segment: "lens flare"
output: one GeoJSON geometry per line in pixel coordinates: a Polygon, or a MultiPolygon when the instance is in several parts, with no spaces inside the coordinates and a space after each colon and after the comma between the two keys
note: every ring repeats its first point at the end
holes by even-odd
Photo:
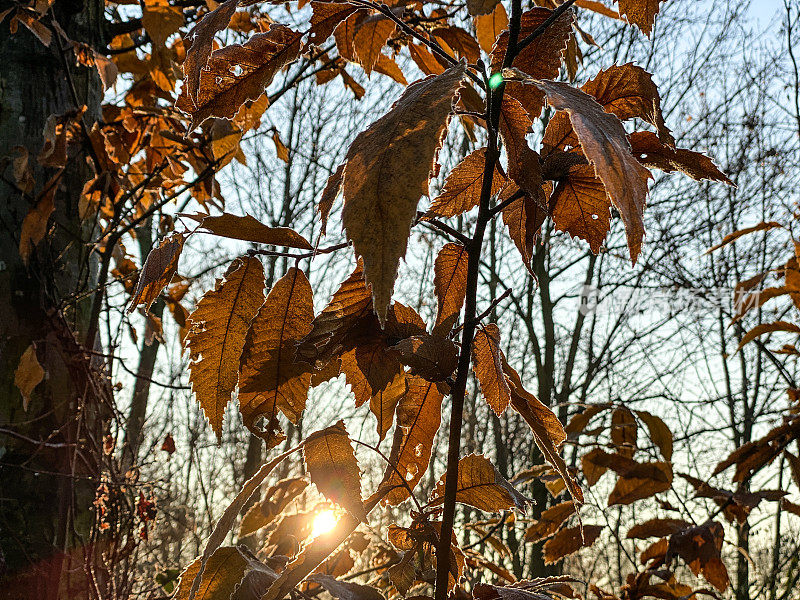
{"type": "Polygon", "coordinates": [[[338,515],[334,510],[328,509],[323,509],[318,512],[314,518],[312,528],[312,537],[316,537],[328,533],[334,529],[338,522],[338,515]]]}
{"type": "Polygon", "coordinates": [[[503,81],[503,75],[498,72],[492,75],[489,80],[489,87],[492,89],[496,89],[503,81]]]}

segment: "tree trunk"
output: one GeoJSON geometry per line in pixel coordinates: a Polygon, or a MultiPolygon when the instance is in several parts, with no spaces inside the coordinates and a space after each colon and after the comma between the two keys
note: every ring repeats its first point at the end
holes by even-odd
{"type": "MultiPolygon", "coordinates": [[[[19,255],[21,224],[55,170],[37,165],[47,118],[76,109],[75,95],[86,106],[85,123],[98,119],[102,90],[96,71],[76,66],[72,51],[62,52],[67,43],[54,32],[48,48],[21,24],[14,35],[9,34],[8,14],[0,29],[0,251],[0,511],[0,545],[7,569],[0,582],[5,598],[82,598],[88,591],[84,557],[94,553],[88,538],[94,517],[90,509],[98,479],[97,448],[102,445],[103,426],[95,403],[104,384],[93,379],[88,354],[82,350],[87,323],[86,298],[80,294],[95,287],[88,249],[91,234],[78,218],[78,200],[89,170],[84,153],[75,151],[69,157],[54,200],[55,207],[46,237],[37,245],[26,267],[19,255]],[[32,345],[46,375],[33,392],[26,411],[14,377],[22,353],[32,345]],[[35,183],[35,191],[26,195],[15,183],[14,173],[3,156],[20,157],[19,146],[28,150],[35,183]]],[[[103,3],[98,0],[55,2],[44,23],[53,15],[71,39],[102,47],[103,3]]],[[[0,0],[0,14],[14,4],[0,0]]]]}

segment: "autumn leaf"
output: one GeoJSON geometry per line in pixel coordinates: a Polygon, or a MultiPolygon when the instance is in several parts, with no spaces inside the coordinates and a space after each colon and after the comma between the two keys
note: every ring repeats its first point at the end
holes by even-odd
{"type": "MultiPolygon", "coordinates": [[[[214,600],[218,598],[229,598],[245,576],[248,565],[247,561],[238,548],[228,546],[216,549],[207,562],[198,588],[193,600],[214,600]]],[[[174,600],[189,600],[190,596],[191,584],[200,572],[202,559],[197,557],[181,574],[179,583],[174,596],[174,600]]]]}
{"type": "Polygon", "coordinates": [[[205,68],[201,67],[199,84],[195,98],[189,96],[188,89],[183,89],[175,106],[191,116],[193,129],[210,117],[232,119],[246,101],[259,98],[279,70],[296,59],[300,52],[302,33],[296,32],[281,24],[273,23],[267,32],[255,34],[243,44],[233,44],[211,53],[205,68]]]}
{"type": "Polygon", "coordinates": [[[656,168],[665,172],[679,171],[698,181],[703,180],[720,181],[730,185],[734,185],[732,181],[723,173],[719,169],[710,158],[700,153],[685,149],[677,148],[671,148],[662,143],[654,133],[645,131],[631,133],[630,140],[633,154],[641,164],[647,167],[656,168]]]}
{"type": "Polygon", "coordinates": [[[333,206],[333,204],[341,189],[342,182],[345,164],[341,163],[337,168],[329,177],[324,188],[318,204],[317,209],[320,215],[321,225],[321,229],[320,233],[322,236],[326,235],[328,217],[333,206]]]}
{"type": "Polygon", "coordinates": [[[183,26],[184,22],[183,12],[180,7],[170,5],[169,0],[144,0],[142,8],[142,24],[149,36],[155,46],[164,47],[169,36],[175,33],[183,26]]]}
{"type": "Polygon", "coordinates": [[[545,564],[552,564],[562,559],[567,556],[576,552],[582,548],[592,546],[604,528],[598,525],[582,525],[563,529],[545,543],[543,547],[544,557],[545,564]]]}
{"type": "Polygon", "coordinates": [[[457,320],[462,308],[466,294],[466,285],[468,262],[468,254],[465,247],[454,243],[448,243],[440,251],[435,261],[434,268],[434,290],[437,300],[437,313],[434,332],[446,333],[450,331],[457,320]]]}
{"type": "MultiPolygon", "coordinates": [[[[456,216],[470,210],[479,205],[486,159],[484,147],[471,153],[449,173],[444,182],[442,190],[432,203],[429,212],[437,216],[450,217],[456,216]]],[[[495,163],[495,169],[490,194],[493,196],[499,193],[505,182],[495,163]]]]}
{"type": "Polygon", "coordinates": [[[382,48],[395,30],[395,23],[382,14],[374,14],[361,21],[356,29],[353,39],[355,54],[358,62],[363,68],[366,74],[369,75],[378,59],[382,48]]]}
{"type": "Polygon", "coordinates": [[[671,431],[661,418],[645,411],[636,410],[635,413],[645,424],[648,429],[651,441],[658,447],[662,455],[667,461],[671,461],[673,450],[673,436],[671,431]]]}
{"type": "Polygon", "coordinates": [[[342,600],[384,600],[384,596],[376,588],[369,586],[346,581],[340,581],[331,576],[320,573],[316,573],[309,577],[309,580],[320,585],[335,598],[342,600]]]}
{"type": "Polygon", "coordinates": [[[392,347],[397,351],[400,361],[408,367],[411,374],[418,375],[429,381],[442,381],[446,379],[455,371],[458,361],[458,351],[454,343],[446,338],[436,335],[423,334],[406,338],[392,347]]]}
{"type": "Polygon", "coordinates": [[[705,524],[684,529],[672,535],[669,540],[668,557],[676,555],[682,558],[687,564],[695,575],[702,575],[721,592],[725,591],[729,584],[728,574],[720,555],[722,544],[724,540],[724,532],[721,524],[710,520],[705,524]]]}
{"type": "Polygon", "coordinates": [[[405,253],[412,223],[420,197],[428,192],[428,181],[452,107],[455,95],[461,83],[465,67],[459,64],[439,76],[427,78],[410,85],[389,112],[356,137],[348,152],[343,184],[345,204],[342,215],[343,225],[357,255],[363,257],[365,279],[372,289],[375,309],[381,324],[385,322],[400,259],[405,253]],[[401,171],[404,175],[402,181],[394,176],[401,171]]]}
{"type": "Polygon", "coordinates": [[[203,228],[218,236],[263,244],[311,250],[313,246],[304,238],[293,230],[285,227],[271,227],[262,223],[250,215],[240,216],[227,213],[217,216],[209,216],[201,214],[181,214],[183,216],[199,222],[203,228]]]}
{"type": "Polygon", "coordinates": [[[14,383],[20,391],[23,402],[23,410],[27,411],[30,403],[32,393],[36,386],[44,379],[45,371],[37,359],[35,346],[32,343],[23,353],[20,359],[14,375],[14,383]]]}
{"type": "Polygon", "coordinates": [[[664,0],[619,0],[619,13],[625,16],[628,22],[637,26],[643,33],[649,37],[655,20],[660,8],[660,3],[664,0]]]}
{"type": "Polygon", "coordinates": [[[217,280],[214,290],[209,291],[202,297],[189,317],[189,331],[186,338],[186,345],[190,353],[190,384],[219,441],[221,437],[224,410],[238,382],[239,362],[250,323],[263,302],[264,276],[263,267],[258,259],[253,257],[242,257],[232,262],[223,279],[217,280]]]}
{"type": "Polygon", "coordinates": [[[536,239],[547,216],[546,212],[540,203],[545,196],[542,192],[538,200],[523,192],[515,184],[509,184],[500,195],[499,201],[504,202],[520,192],[522,196],[514,200],[502,210],[502,218],[510,237],[514,243],[527,269],[531,272],[531,262],[533,258],[534,246],[536,239]]]}
{"type": "Polygon", "coordinates": [[[477,329],[474,337],[472,350],[473,360],[473,370],[478,380],[483,397],[498,417],[504,412],[511,402],[511,391],[503,371],[504,358],[500,346],[500,330],[496,324],[491,323],[477,329]]]}
{"type": "Polygon", "coordinates": [[[169,284],[177,270],[179,260],[187,235],[177,233],[163,240],[160,244],[151,250],[146,259],[138,279],[137,286],[127,310],[128,313],[132,312],[138,305],[143,304],[147,312],[151,305],[157,299],[164,287],[169,284]]]}
{"type": "Polygon", "coordinates": [[[467,0],[467,7],[468,11],[471,16],[484,15],[492,13],[496,6],[501,4],[499,0],[467,0]]]}
{"type": "Polygon", "coordinates": [[[572,515],[576,513],[575,504],[571,501],[566,501],[553,506],[542,512],[537,521],[526,530],[525,535],[525,541],[536,542],[546,538],[556,533],[560,526],[572,515]]]}
{"type": "Polygon", "coordinates": [[[431,33],[436,41],[438,41],[448,54],[453,55],[458,59],[465,60],[470,64],[475,64],[480,58],[480,47],[477,41],[473,36],[463,29],[459,27],[451,25],[435,27],[431,33]]]}
{"type": "Polygon", "coordinates": [[[644,234],[643,213],[647,191],[647,183],[650,173],[633,157],[625,130],[618,119],[604,110],[591,96],[564,83],[551,81],[537,81],[535,85],[545,92],[549,104],[558,110],[566,110],[584,153],[595,169],[595,173],[602,182],[613,204],[619,212],[625,226],[631,258],[634,264],[640,251],[644,234]]]}
{"type": "MultiPolygon", "coordinates": [[[[572,10],[567,10],[538,37],[516,56],[511,66],[520,70],[534,79],[552,79],[557,77],[562,63],[562,58],[572,31],[574,15],[572,10]]],[[[519,101],[530,117],[534,119],[539,117],[544,106],[544,94],[538,89],[515,82],[506,82],[506,94],[519,101]]],[[[519,40],[523,39],[539,27],[552,15],[553,11],[543,7],[535,7],[521,14],[519,40]]],[[[500,35],[491,51],[491,72],[499,72],[502,68],[509,41],[510,31],[505,29],[500,35]]]]}
{"type": "Polygon", "coordinates": [[[476,32],[476,36],[481,49],[488,54],[490,53],[495,41],[502,31],[508,28],[509,23],[507,13],[502,3],[498,1],[495,6],[494,9],[484,14],[477,14],[474,18],[474,23],[476,32]]]}
{"type": "MultiPolygon", "coordinates": [[[[478,454],[470,454],[460,459],[458,465],[458,472],[456,501],[479,509],[488,512],[499,512],[503,510],[516,508],[524,512],[527,506],[531,501],[520,493],[503,477],[492,463],[485,456],[478,454]]],[[[432,496],[430,504],[435,505],[444,501],[444,495],[446,474],[438,481],[432,496]]]]}
{"type": "Polygon", "coordinates": [[[395,435],[397,442],[397,456],[395,464],[387,467],[383,485],[390,490],[384,499],[384,503],[394,506],[409,498],[409,489],[413,490],[426,471],[431,457],[433,441],[440,426],[443,394],[436,384],[426,381],[420,377],[411,375],[407,377],[408,389],[406,394],[401,400],[397,409],[397,427],[395,435]]]}
{"type": "Polygon", "coordinates": [[[305,466],[312,481],[326,498],[340,505],[361,521],[366,521],[366,514],[361,495],[360,471],[344,422],[340,420],[337,424],[317,432],[308,437],[303,444],[303,455],[305,466]]]}
{"type": "Polygon", "coordinates": [[[692,527],[690,523],[681,519],[663,518],[656,518],[638,524],[630,528],[626,536],[629,539],[643,539],[651,537],[666,537],[683,530],[688,527],[692,527]]]}
{"type": "Polygon", "coordinates": [[[268,423],[274,423],[279,409],[292,423],[297,423],[304,409],[311,380],[311,367],[304,363],[295,362],[296,342],[310,332],[314,316],[312,291],[311,286],[303,272],[293,266],[273,287],[251,323],[241,355],[238,400],[244,423],[250,431],[271,443],[274,439],[270,427],[265,431],[258,428],[255,422],[263,416],[268,423]]]}
{"type": "Polygon", "coordinates": [[[557,230],[566,232],[573,236],[586,240],[595,254],[599,252],[610,228],[611,202],[601,181],[595,175],[594,168],[588,165],[579,165],[571,168],[567,177],[557,183],[551,201],[553,205],[553,221],[557,230]]]}
{"type": "Polygon", "coordinates": [[[511,393],[511,405],[529,425],[536,443],[548,463],[554,468],[565,484],[574,502],[578,504],[583,502],[583,494],[581,488],[569,473],[566,463],[559,453],[558,449],[566,439],[566,434],[561,423],[551,409],[545,405],[523,387],[519,374],[503,359],[503,368],[511,393]]]}
{"type": "Polygon", "coordinates": [[[637,426],[635,418],[632,412],[627,407],[619,406],[612,411],[611,430],[611,440],[617,451],[620,455],[632,458],[636,449],[637,433],[637,426]]]}
{"type": "Polygon", "coordinates": [[[185,77],[184,86],[188,98],[193,101],[197,98],[201,80],[201,72],[207,65],[213,49],[214,36],[229,24],[240,0],[226,0],[211,12],[206,14],[184,37],[184,43],[187,47],[186,56],[182,66],[185,77]]]}
{"type": "Polygon", "coordinates": [[[54,199],[64,169],[61,169],[48,181],[37,198],[36,203],[28,212],[23,220],[20,233],[19,253],[23,262],[27,267],[34,249],[44,238],[47,231],[48,221],[55,208],[54,199]]]}
{"type": "Polygon", "coordinates": [[[244,515],[239,528],[238,537],[242,538],[269,524],[307,487],[308,483],[305,479],[297,477],[284,479],[269,487],[263,495],[263,500],[254,504],[244,515]]]}
{"type": "Polygon", "coordinates": [[[358,10],[358,7],[352,5],[347,3],[323,2],[311,1],[312,15],[310,21],[309,38],[309,42],[318,46],[322,44],[331,36],[338,25],[358,10]]]}
{"type": "Polygon", "coordinates": [[[647,498],[670,489],[673,477],[671,463],[665,462],[649,462],[636,464],[628,468],[616,467],[619,477],[608,498],[608,505],[627,505],[639,500],[647,498]]]}

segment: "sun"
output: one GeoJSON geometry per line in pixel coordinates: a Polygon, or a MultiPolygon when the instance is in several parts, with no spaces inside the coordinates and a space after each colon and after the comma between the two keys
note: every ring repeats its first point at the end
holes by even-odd
{"type": "Polygon", "coordinates": [[[338,522],[338,515],[334,510],[326,508],[319,511],[315,516],[313,520],[312,531],[312,537],[317,537],[328,533],[334,529],[338,522]]]}

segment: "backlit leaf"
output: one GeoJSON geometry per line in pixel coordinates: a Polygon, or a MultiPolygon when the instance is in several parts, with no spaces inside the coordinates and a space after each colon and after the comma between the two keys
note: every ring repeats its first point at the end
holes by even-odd
{"type": "Polygon", "coordinates": [[[63,170],[59,170],[48,182],[32,207],[23,219],[20,234],[19,253],[23,262],[27,267],[34,249],[44,238],[47,231],[48,221],[55,208],[54,199],[63,170]]]}
{"type": "MultiPolygon", "coordinates": [[[[203,572],[199,588],[194,596],[194,600],[215,600],[219,598],[229,598],[244,577],[248,566],[247,560],[236,547],[222,547],[215,550],[208,560],[203,572]]],[[[191,585],[201,568],[202,558],[197,558],[182,572],[174,599],[179,600],[189,600],[191,585]]]]}
{"type": "Polygon", "coordinates": [[[630,539],[643,539],[651,537],[665,537],[671,535],[691,526],[691,523],[680,519],[669,519],[655,518],[633,526],[628,531],[626,537],[630,539]]]}
{"type": "Polygon", "coordinates": [[[555,534],[559,528],[570,516],[576,512],[574,502],[570,501],[566,501],[553,506],[542,512],[537,521],[526,530],[525,537],[526,541],[536,542],[555,534]]]}
{"type": "Polygon", "coordinates": [[[480,15],[485,15],[491,13],[500,2],[499,0],[467,0],[467,7],[469,14],[473,16],[480,15]]]}
{"type": "Polygon", "coordinates": [[[468,254],[465,247],[454,243],[448,243],[440,251],[435,261],[434,268],[434,288],[438,306],[434,331],[449,332],[457,320],[462,308],[466,293],[466,284],[468,261],[468,254]]]}
{"type": "Polygon", "coordinates": [[[557,183],[552,197],[553,211],[553,220],[558,230],[567,232],[571,235],[586,240],[589,244],[592,252],[598,253],[610,228],[611,202],[601,181],[595,176],[594,168],[588,165],[579,165],[571,168],[567,177],[557,183]]]}
{"type": "Polygon", "coordinates": [[[271,523],[307,486],[308,482],[302,478],[294,477],[281,480],[267,489],[263,496],[263,500],[254,504],[244,515],[239,528],[238,537],[242,538],[271,523]]]}
{"type": "Polygon", "coordinates": [[[309,580],[320,585],[335,598],[342,600],[383,600],[384,597],[376,588],[369,586],[346,581],[340,581],[331,576],[320,573],[317,573],[308,578],[309,580]]]}
{"type": "Polygon", "coordinates": [[[250,215],[240,216],[227,213],[217,216],[208,216],[201,214],[191,215],[187,214],[181,215],[201,223],[203,228],[218,236],[264,244],[310,250],[314,247],[304,238],[293,230],[285,227],[271,227],[262,223],[250,215]]]}
{"type": "Polygon", "coordinates": [[[567,556],[576,552],[582,548],[592,546],[603,530],[603,526],[595,525],[584,525],[563,529],[545,543],[543,547],[545,564],[552,564],[562,559],[567,556]]]}
{"type": "Polygon", "coordinates": [[[724,531],[721,523],[710,521],[699,526],[688,528],[674,534],[670,537],[668,555],[678,555],[685,561],[695,575],[702,575],[721,592],[725,591],[730,583],[727,570],[720,556],[721,549],[724,539],[724,531]]]}
{"type": "Polygon", "coordinates": [[[223,413],[238,382],[239,362],[250,323],[263,302],[264,276],[262,263],[255,257],[242,257],[232,262],[224,277],[216,282],[215,289],[209,291],[202,297],[189,317],[189,331],[186,338],[186,345],[190,353],[190,382],[197,399],[218,439],[221,439],[223,413]]]}
{"type": "Polygon", "coordinates": [[[498,416],[502,414],[511,402],[511,391],[503,371],[503,364],[504,360],[500,346],[500,332],[497,324],[491,323],[483,327],[479,327],[476,331],[473,343],[472,353],[473,357],[473,369],[478,380],[483,397],[492,409],[498,416]]]}
{"type": "MultiPolygon", "coordinates": [[[[502,219],[508,230],[509,235],[514,243],[526,267],[530,270],[533,256],[535,242],[547,215],[541,203],[545,196],[542,192],[538,201],[526,194],[507,205],[502,211],[502,219]]],[[[504,201],[521,190],[514,184],[509,184],[500,195],[499,201],[504,201]]]]}
{"type": "Polygon", "coordinates": [[[614,409],[612,413],[611,427],[611,440],[617,451],[620,455],[632,458],[636,449],[637,433],[637,426],[635,418],[632,412],[627,407],[621,406],[614,409]]]}
{"type": "Polygon", "coordinates": [[[293,31],[284,25],[273,23],[268,31],[253,35],[243,44],[232,44],[211,53],[205,68],[201,67],[200,76],[196,97],[190,97],[187,89],[183,89],[175,106],[192,117],[192,129],[210,117],[232,119],[246,101],[259,98],[279,70],[296,59],[300,52],[302,33],[293,31]]]}
{"type": "Polygon", "coordinates": [[[723,173],[719,169],[710,158],[700,153],[680,148],[671,148],[662,143],[654,133],[645,131],[631,133],[630,140],[633,154],[641,164],[667,172],[679,171],[696,180],[705,180],[720,181],[734,186],[732,181],[723,173]]]}
{"type": "Polygon", "coordinates": [[[619,13],[627,18],[628,22],[637,26],[645,35],[649,36],[652,31],[653,24],[660,8],[660,3],[664,0],[619,0],[619,13]]]}
{"type": "Polygon", "coordinates": [[[311,367],[305,363],[295,361],[296,342],[310,332],[314,316],[311,286],[303,272],[293,266],[275,284],[252,322],[246,338],[241,360],[238,398],[244,424],[255,434],[272,443],[271,426],[265,431],[258,428],[255,421],[264,416],[268,423],[274,423],[279,409],[292,423],[297,423],[304,409],[311,380],[311,367]]]}
{"type": "MultiPolygon", "coordinates": [[[[531,501],[521,494],[503,477],[492,463],[485,456],[478,454],[470,454],[460,459],[458,465],[458,475],[456,501],[479,509],[488,512],[496,512],[516,508],[524,511],[531,501]]],[[[432,496],[431,504],[443,503],[446,474],[438,482],[432,496]]]]}
{"type": "Polygon", "coordinates": [[[323,43],[332,35],[335,28],[343,21],[349,17],[358,10],[358,7],[347,3],[321,2],[312,1],[311,5],[313,13],[310,20],[309,39],[310,42],[319,46],[323,43]]]}
{"type": "Polygon", "coordinates": [[[385,322],[400,259],[405,253],[411,226],[420,197],[428,192],[428,181],[452,107],[455,95],[464,75],[464,65],[457,65],[439,76],[427,78],[410,85],[389,112],[356,137],[348,152],[343,185],[345,204],[342,215],[343,224],[348,237],[353,243],[356,254],[363,257],[365,279],[371,287],[375,308],[381,323],[385,322]],[[405,175],[400,179],[392,175],[401,172],[405,175]]]}
{"type": "Polygon", "coordinates": [[[32,343],[23,353],[20,359],[14,375],[14,383],[21,393],[23,402],[23,410],[27,411],[31,398],[31,394],[36,387],[44,378],[45,372],[38,360],[35,347],[32,343]]]}
{"type": "Polygon", "coordinates": [[[618,469],[620,475],[608,498],[608,505],[626,505],[638,500],[651,497],[657,493],[670,489],[672,481],[672,472],[671,463],[665,462],[640,463],[623,471],[618,469]]]}
{"type": "Polygon", "coordinates": [[[361,495],[360,470],[344,422],[340,420],[337,424],[310,435],[303,444],[303,456],[306,468],[309,473],[311,480],[325,497],[346,509],[362,522],[367,517],[361,495]]]}
{"type": "Polygon", "coordinates": [[[645,411],[637,411],[634,412],[645,424],[648,429],[651,441],[658,447],[662,455],[667,461],[671,461],[673,450],[673,436],[671,431],[661,418],[645,411]]]}
{"type": "MultiPolygon", "coordinates": [[[[440,193],[430,206],[430,212],[438,216],[451,217],[466,212],[479,205],[485,164],[485,147],[471,153],[448,174],[440,193]]],[[[490,193],[493,196],[499,193],[505,182],[496,165],[490,193]]]]}
{"type": "Polygon", "coordinates": [[[498,36],[507,28],[509,23],[507,13],[504,6],[501,2],[497,2],[493,10],[485,14],[480,14],[474,17],[474,21],[477,39],[481,48],[485,53],[489,54],[498,36]]]}
{"type": "Polygon", "coordinates": [[[429,381],[442,381],[448,378],[456,369],[458,360],[458,352],[455,344],[446,338],[435,335],[425,334],[406,338],[392,347],[397,351],[400,361],[409,368],[410,373],[420,376],[429,381]]]}
{"type": "Polygon", "coordinates": [[[395,23],[381,14],[375,14],[368,17],[360,23],[356,29],[353,41],[356,57],[359,63],[364,69],[365,73],[370,74],[381,52],[383,46],[395,30],[395,23]]]}

